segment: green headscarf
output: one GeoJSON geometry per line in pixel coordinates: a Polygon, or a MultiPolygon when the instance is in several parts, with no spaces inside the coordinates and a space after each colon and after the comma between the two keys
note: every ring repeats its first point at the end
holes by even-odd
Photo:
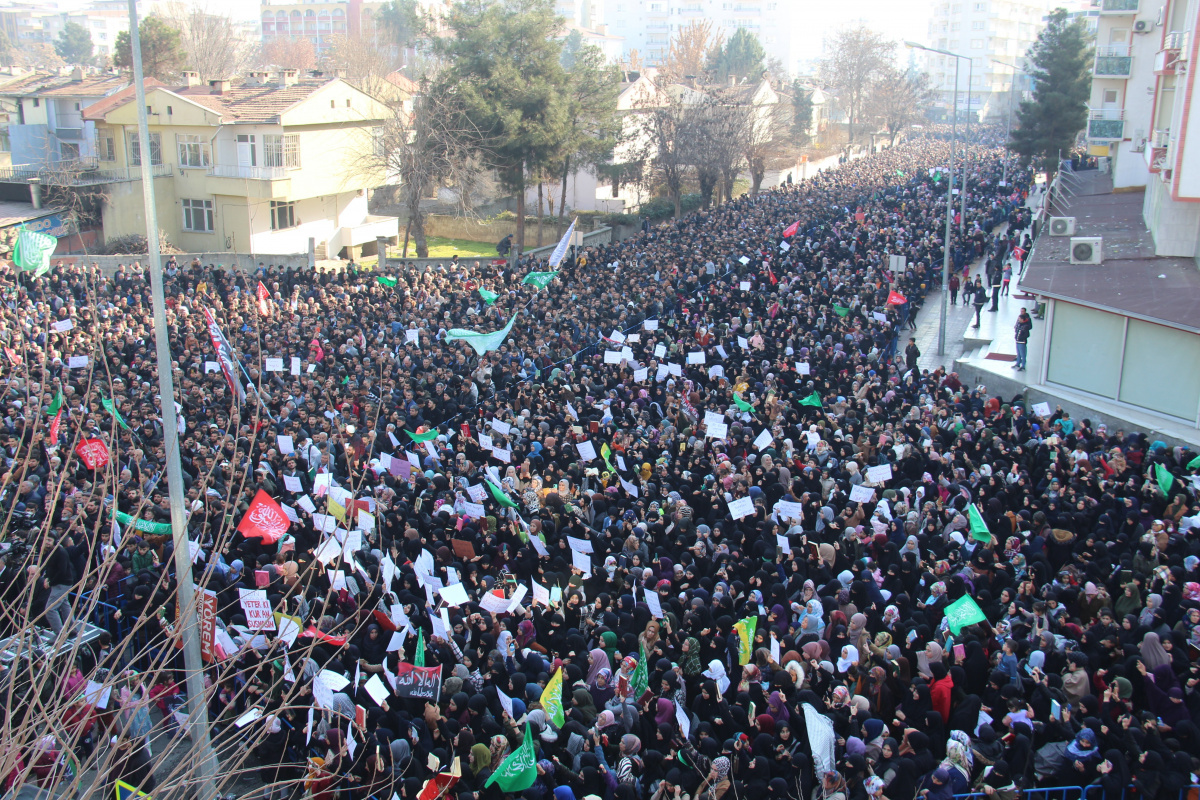
{"type": "Polygon", "coordinates": [[[491,764],[491,752],[487,745],[481,743],[477,743],[471,747],[471,769],[473,774],[477,776],[482,771],[489,768],[491,764]]]}
{"type": "Polygon", "coordinates": [[[618,649],[618,638],[614,631],[605,631],[601,636],[601,646],[608,656],[615,672],[617,666],[623,657],[618,649]]]}
{"type": "Polygon", "coordinates": [[[685,640],[687,650],[682,656],[681,663],[681,667],[685,676],[689,677],[702,673],[703,667],[700,657],[700,645],[699,640],[695,637],[690,637],[685,640]]]}

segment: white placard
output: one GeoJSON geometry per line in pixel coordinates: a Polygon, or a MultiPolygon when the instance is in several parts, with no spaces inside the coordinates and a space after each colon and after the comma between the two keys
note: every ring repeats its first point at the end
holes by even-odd
{"type": "Polygon", "coordinates": [[[575,444],[581,458],[586,462],[590,462],[595,460],[597,456],[593,443],[589,439],[575,444]]]}
{"type": "Polygon", "coordinates": [[[745,350],[749,350],[749,343],[747,338],[742,336],[738,336],[737,339],[738,345],[741,349],[745,350]]]}
{"type": "Polygon", "coordinates": [[[505,463],[511,463],[511,450],[493,447],[492,453],[495,458],[505,463]]]}
{"type": "Polygon", "coordinates": [[[219,362],[213,361],[205,361],[205,366],[204,371],[206,374],[210,373],[214,373],[220,370],[220,366],[219,362]]]}
{"type": "Polygon", "coordinates": [[[670,374],[678,377],[682,377],[682,365],[674,363],[670,363],[667,365],[670,374]]]}
{"type": "Polygon", "coordinates": [[[407,627],[392,633],[387,648],[387,652],[394,652],[402,649],[407,635],[408,628],[407,627]]]}
{"type": "Polygon", "coordinates": [[[509,435],[511,432],[511,424],[508,423],[495,418],[493,418],[489,423],[491,428],[499,434],[504,435],[509,435]]]}
{"type": "Polygon", "coordinates": [[[86,685],[85,694],[86,703],[93,706],[98,709],[106,709],[112,692],[112,687],[98,683],[89,680],[86,685]]]}
{"type": "Polygon", "coordinates": [[[618,476],[621,485],[624,490],[633,497],[635,498],[639,497],[639,491],[636,485],[625,479],[618,476]]]}
{"type": "Polygon", "coordinates": [[[468,485],[467,492],[472,501],[476,503],[483,503],[486,499],[486,494],[482,485],[483,484],[468,485]]]}
{"type": "Polygon", "coordinates": [[[1047,401],[1033,404],[1032,409],[1034,415],[1045,418],[1048,418],[1053,414],[1047,401]]]}
{"type": "Polygon", "coordinates": [[[491,449],[494,445],[493,440],[491,436],[480,432],[478,439],[480,447],[484,449],[491,449]]]}
{"type": "Polygon", "coordinates": [[[512,700],[510,697],[497,687],[496,690],[498,698],[504,712],[508,715],[510,719],[513,718],[513,705],[512,700]]]}
{"type": "Polygon", "coordinates": [[[290,374],[294,376],[299,376],[301,371],[301,358],[294,356],[290,358],[290,374]]]}
{"type": "Polygon", "coordinates": [[[382,707],[389,695],[389,690],[380,678],[378,674],[373,674],[364,686],[367,693],[376,703],[382,707]]]}
{"type": "Polygon", "coordinates": [[[750,258],[747,256],[742,256],[737,260],[744,266],[750,264],[750,258]]]}
{"type": "Polygon", "coordinates": [[[302,482],[299,477],[287,475],[284,475],[283,478],[285,489],[290,492],[297,493],[303,492],[302,482]]]}
{"type": "Polygon", "coordinates": [[[776,534],[777,546],[783,554],[791,554],[792,552],[789,539],[786,535],[776,534]]]}
{"type": "Polygon", "coordinates": [[[467,516],[474,519],[483,519],[486,515],[485,507],[482,503],[468,502],[462,502],[462,512],[467,516]]]}
{"type": "Polygon", "coordinates": [[[301,631],[301,627],[297,619],[280,613],[277,623],[278,627],[277,638],[283,641],[288,647],[292,646],[298,637],[301,631]]]}
{"type": "Polygon", "coordinates": [[[705,364],[705,353],[702,351],[695,351],[687,353],[687,365],[701,365],[705,364]]]}
{"type": "Polygon", "coordinates": [[[53,329],[57,332],[65,332],[73,329],[74,325],[73,320],[69,319],[61,320],[53,322],[53,329]]]}
{"type": "Polygon", "coordinates": [[[685,740],[690,737],[690,726],[691,722],[689,717],[681,704],[675,702],[675,715],[682,735],[685,740]]]}
{"type": "Polygon", "coordinates": [[[619,470],[623,471],[627,471],[627,468],[624,459],[620,454],[616,454],[617,463],[619,470]]]}
{"type": "Polygon", "coordinates": [[[653,352],[656,358],[665,358],[667,351],[666,346],[660,343],[655,345],[653,352]]]}
{"type": "Polygon", "coordinates": [[[519,585],[513,596],[509,601],[507,612],[512,613],[517,608],[527,592],[527,587],[523,585],[519,585]]]}
{"type": "Polygon", "coordinates": [[[443,586],[439,593],[443,601],[449,605],[457,607],[469,602],[469,598],[463,584],[460,582],[443,586]]]}
{"type": "Polygon", "coordinates": [[[723,360],[728,358],[728,355],[723,346],[719,344],[715,347],[719,355],[723,360]]]}
{"type": "Polygon", "coordinates": [[[724,439],[728,438],[728,424],[724,423],[719,423],[706,426],[706,436],[710,438],[719,439],[724,439]]]}
{"type": "Polygon", "coordinates": [[[807,362],[796,362],[795,367],[798,374],[803,375],[811,375],[811,365],[807,362]]]}
{"type": "Polygon", "coordinates": [[[584,553],[572,550],[572,565],[583,572],[585,578],[590,578],[592,574],[592,560],[590,554],[584,553]]]}
{"type": "Polygon", "coordinates": [[[649,331],[654,331],[659,329],[659,324],[658,320],[644,320],[643,324],[644,330],[649,331]]]}
{"type": "Polygon", "coordinates": [[[792,246],[786,241],[782,241],[779,246],[779,250],[784,253],[789,252],[792,246]]]}
{"type": "Polygon", "coordinates": [[[482,609],[490,613],[498,614],[507,612],[509,600],[503,596],[499,596],[494,593],[489,591],[484,593],[479,602],[482,609]]]}
{"type": "Polygon", "coordinates": [[[534,603],[541,603],[546,606],[550,606],[550,594],[549,589],[541,585],[535,581],[532,582],[533,600],[534,603]]]}
{"type": "Polygon", "coordinates": [[[652,615],[656,619],[660,619],[664,618],[660,600],[656,592],[647,588],[643,591],[646,604],[652,615]]]}
{"type": "Polygon", "coordinates": [[[803,516],[803,507],[801,503],[781,500],[776,503],[775,508],[778,518],[782,520],[801,520],[803,516]]]}
{"type": "Polygon", "coordinates": [[[633,378],[635,382],[643,382],[647,380],[648,376],[648,368],[639,368],[634,370],[634,374],[633,378]]]}
{"type": "Polygon", "coordinates": [[[263,709],[258,707],[254,707],[245,712],[235,720],[235,727],[240,729],[262,717],[264,713],[263,709]]]}
{"type": "Polygon", "coordinates": [[[265,359],[265,371],[274,373],[284,371],[283,359],[280,357],[269,357],[265,359]]]}
{"type": "Polygon", "coordinates": [[[568,535],[567,537],[569,548],[573,551],[589,554],[595,552],[591,540],[574,537],[568,535]]]}
{"type": "Polygon", "coordinates": [[[739,291],[751,291],[751,281],[739,281],[739,291]]]}
{"type": "Polygon", "coordinates": [[[883,464],[881,465],[867,468],[866,474],[869,481],[875,483],[881,483],[893,478],[891,464],[883,464]]]}
{"type": "Polygon", "coordinates": [[[738,520],[744,517],[749,516],[755,513],[753,501],[750,497],[742,497],[728,503],[729,513],[734,520],[738,520]]]}
{"type": "Polygon", "coordinates": [[[625,335],[621,332],[615,329],[614,329],[608,338],[610,340],[621,344],[625,343],[626,339],[625,335]]]}
{"type": "Polygon", "coordinates": [[[722,424],[725,422],[725,418],[723,414],[707,410],[704,413],[704,424],[710,426],[716,424],[722,424]]]}
{"type": "Polygon", "coordinates": [[[68,369],[87,368],[89,361],[89,357],[85,355],[81,356],[71,356],[68,360],[68,369]]]}
{"type": "Polygon", "coordinates": [[[850,502],[866,503],[872,501],[875,495],[874,489],[860,485],[856,485],[851,487],[850,497],[849,498],[850,502]]]}
{"type": "Polygon", "coordinates": [[[530,536],[530,542],[540,557],[545,557],[549,555],[549,552],[544,543],[538,536],[530,536]]]}
{"type": "Polygon", "coordinates": [[[872,318],[878,322],[883,323],[887,323],[887,316],[880,312],[872,312],[872,318]]]}
{"type": "Polygon", "coordinates": [[[308,495],[304,495],[298,499],[297,504],[309,514],[313,514],[315,511],[315,505],[308,495]]]}
{"type": "Polygon", "coordinates": [[[622,353],[619,351],[606,350],[604,353],[604,364],[619,364],[622,360],[622,353]]]}
{"type": "Polygon", "coordinates": [[[277,446],[281,454],[286,455],[291,454],[295,452],[293,439],[291,435],[286,435],[282,434],[277,436],[277,446]]]}
{"type": "MultiPolygon", "coordinates": [[[[327,565],[331,563],[339,557],[342,553],[342,547],[335,537],[331,537],[322,542],[313,556],[321,563],[327,565]]],[[[318,515],[314,514],[314,522],[318,516],[322,517],[326,515],[318,515]]]]}
{"type": "Polygon", "coordinates": [[[245,589],[239,589],[241,607],[245,613],[248,627],[251,631],[262,630],[275,630],[275,625],[271,610],[271,604],[267,596],[266,590],[260,589],[249,590],[245,589]]]}
{"type": "Polygon", "coordinates": [[[634,355],[632,349],[628,346],[623,346],[620,352],[623,360],[632,362],[635,360],[634,355]]]}
{"type": "Polygon", "coordinates": [[[419,329],[406,329],[405,336],[405,343],[419,346],[419,329]]]}
{"type": "Polygon", "coordinates": [[[754,447],[759,450],[765,449],[773,444],[773,438],[769,429],[764,429],[756,438],[753,443],[754,447]]]}

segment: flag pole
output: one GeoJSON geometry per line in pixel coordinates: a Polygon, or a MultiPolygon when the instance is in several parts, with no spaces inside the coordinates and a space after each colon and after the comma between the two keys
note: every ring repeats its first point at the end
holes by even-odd
{"type": "Polygon", "coordinates": [[[165,310],[165,298],[153,181],[153,153],[149,132],[136,0],[128,0],[131,54],[138,119],[138,138],[152,296],[157,368],[158,374],[177,586],[177,606],[185,666],[189,733],[195,745],[193,759],[197,800],[214,800],[217,796],[217,759],[211,743],[204,686],[204,669],[201,652],[199,619],[187,531],[170,347],[165,310]]]}

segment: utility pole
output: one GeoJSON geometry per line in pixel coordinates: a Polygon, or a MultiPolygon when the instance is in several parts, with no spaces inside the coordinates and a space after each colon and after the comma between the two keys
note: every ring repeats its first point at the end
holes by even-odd
{"type": "Polygon", "coordinates": [[[152,155],[149,132],[136,0],[128,0],[130,39],[138,117],[138,136],[151,284],[157,365],[177,584],[177,606],[179,610],[179,634],[183,643],[187,695],[188,729],[196,748],[192,758],[196,776],[194,782],[197,800],[215,800],[217,796],[217,760],[211,744],[204,687],[204,673],[199,636],[198,611],[187,532],[171,356],[165,309],[165,299],[153,182],[152,155]]]}

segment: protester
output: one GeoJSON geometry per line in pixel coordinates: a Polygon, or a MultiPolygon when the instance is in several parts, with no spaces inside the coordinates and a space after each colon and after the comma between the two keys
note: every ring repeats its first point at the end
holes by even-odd
{"type": "MultiPolygon", "coordinates": [[[[1199,750],[1200,547],[1192,452],[1066,415],[1029,413],[1025,397],[997,398],[943,370],[922,371],[898,347],[897,291],[911,308],[939,289],[946,182],[934,168],[950,155],[940,130],[782,188],[723,204],[564,259],[556,271],[540,262],[320,273],[265,268],[262,292],[240,272],[190,263],[165,279],[193,578],[216,606],[205,706],[223,759],[252,758],[267,799],[308,786],[315,797],[414,799],[428,780],[457,798],[820,798],[908,800],[976,791],[1005,800],[1034,785],[1089,785],[1111,798],[1131,782],[1154,797],[1193,784],[1199,750]],[[906,255],[909,270],[888,273],[892,254],[906,255]]],[[[27,549],[22,565],[74,556],[115,638],[82,672],[91,680],[123,675],[106,726],[122,736],[116,777],[153,789],[141,759],[147,686],[186,685],[175,620],[175,569],[148,279],[136,265],[103,278],[97,269],[61,267],[42,277],[4,275],[6,504],[28,515],[12,539],[44,526],[58,549],[27,549]]],[[[971,144],[965,232],[950,243],[957,270],[1011,249],[1029,184],[1014,168],[1006,186],[995,130],[971,144]]],[[[27,579],[38,615],[59,602],[45,571],[27,579]]],[[[976,319],[987,292],[977,280],[976,319]]]]}

